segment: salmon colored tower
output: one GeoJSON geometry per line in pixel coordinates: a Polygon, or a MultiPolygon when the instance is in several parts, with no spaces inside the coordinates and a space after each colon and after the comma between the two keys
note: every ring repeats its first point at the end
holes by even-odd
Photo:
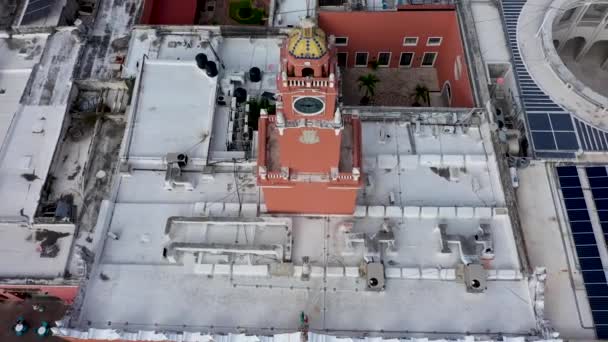
{"type": "Polygon", "coordinates": [[[278,94],[275,115],[262,114],[259,121],[258,166],[257,173],[258,185],[262,188],[268,212],[322,214],[350,214],[354,212],[357,192],[362,182],[361,157],[361,125],[358,117],[342,114],[338,106],[340,78],[335,47],[331,39],[309,19],[305,19],[299,28],[293,30],[282,46],[280,71],[277,77],[278,94]]]}

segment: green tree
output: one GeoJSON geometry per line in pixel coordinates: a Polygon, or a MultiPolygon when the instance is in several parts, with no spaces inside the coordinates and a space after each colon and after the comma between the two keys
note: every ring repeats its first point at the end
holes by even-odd
{"type": "Polygon", "coordinates": [[[374,74],[371,73],[366,75],[361,75],[358,79],[359,90],[364,89],[365,93],[361,100],[361,104],[368,104],[371,97],[372,99],[375,94],[376,86],[380,79],[374,74]]]}
{"type": "Polygon", "coordinates": [[[419,84],[418,84],[415,89],[414,93],[412,95],[414,98],[414,102],[413,106],[417,107],[421,106],[421,103],[425,103],[428,106],[430,106],[430,95],[429,90],[426,86],[419,84]]]}

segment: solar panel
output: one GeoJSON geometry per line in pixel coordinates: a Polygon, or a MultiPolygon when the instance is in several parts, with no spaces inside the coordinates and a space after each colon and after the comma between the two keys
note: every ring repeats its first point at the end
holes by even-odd
{"type": "MultiPolygon", "coordinates": [[[[608,337],[608,285],[600,256],[596,238],[593,229],[588,208],[585,201],[577,168],[573,166],[557,167],[557,173],[567,215],[577,256],[594,321],[597,338],[603,339],[608,337]]],[[[608,189],[603,187],[608,179],[605,167],[587,168],[592,194],[604,195],[604,190],[608,189]],[[602,187],[596,187],[592,185],[599,185],[602,187]]],[[[603,229],[608,226],[608,211],[599,210],[598,214],[603,229]]],[[[607,200],[600,200],[602,206],[608,205],[607,200]]]]}
{"type": "Polygon", "coordinates": [[[595,297],[589,300],[592,311],[608,310],[608,297],[595,297]]]}
{"type": "Polygon", "coordinates": [[[562,188],[575,187],[581,188],[580,187],[582,186],[578,177],[560,177],[560,184],[562,188]]]}
{"type": "Polygon", "coordinates": [[[586,209],[587,207],[586,203],[584,199],[585,198],[571,198],[569,199],[564,199],[565,204],[566,208],[570,210],[575,209],[586,209]]]}
{"type": "Polygon", "coordinates": [[[575,243],[575,244],[580,245],[595,244],[596,242],[595,236],[593,232],[589,233],[583,233],[573,234],[573,239],[575,243]]]}
{"type": "Polygon", "coordinates": [[[602,270],[593,270],[591,271],[584,271],[582,272],[583,276],[583,278],[586,284],[590,284],[594,283],[601,284],[605,284],[606,282],[605,272],[602,270]]]}
{"type": "Polygon", "coordinates": [[[588,258],[579,260],[579,264],[581,268],[581,270],[603,270],[603,266],[602,265],[601,260],[598,256],[598,258],[588,258]]]}
{"type": "Polygon", "coordinates": [[[581,188],[579,187],[577,188],[562,188],[562,191],[564,198],[584,198],[583,192],[581,188]]]}
{"type": "Polygon", "coordinates": [[[595,167],[587,167],[586,170],[587,176],[588,178],[595,177],[603,177],[608,176],[605,166],[597,166],[595,167]]]}
{"type": "Polygon", "coordinates": [[[590,218],[587,209],[578,209],[576,210],[567,210],[567,213],[570,221],[590,221],[590,218]]]}
{"type": "Polygon", "coordinates": [[[593,177],[588,179],[591,187],[595,188],[599,188],[603,187],[604,188],[608,188],[608,177],[593,177]]]}
{"type": "Polygon", "coordinates": [[[595,204],[597,209],[600,210],[608,210],[608,199],[595,199],[595,204]]]}
{"type": "Polygon", "coordinates": [[[575,222],[570,222],[571,229],[573,233],[584,233],[593,232],[593,230],[592,225],[590,221],[577,221],[575,222]]]}
{"type": "Polygon", "coordinates": [[[592,193],[594,198],[601,199],[608,199],[608,188],[592,188],[592,193]]]}
{"type": "Polygon", "coordinates": [[[562,177],[573,176],[578,177],[578,171],[576,166],[562,166],[564,167],[559,167],[557,168],[557,172],[558,176],[562,177]]]}
{"type": "Polygon", "coordinates": [[[566,114],[552,114],[550,115],[551,125],[554,130],[565,131],[573,131],[574,129],[570,115],[566,114]]]}
{"type": "Polygon", "coordinates": [[[20,24],[24,25],[45,17],[46,17],[48,13],[56,2],[56,0],[29,0],[25,12],[20,24]]]}

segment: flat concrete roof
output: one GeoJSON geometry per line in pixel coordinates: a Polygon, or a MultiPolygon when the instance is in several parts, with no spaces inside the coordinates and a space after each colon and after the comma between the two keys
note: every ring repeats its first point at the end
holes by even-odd
{"type": "MultiPolygon", "coordinates": [[[[452,112],[419,116],[420,123],[381,111],[363,118],[364,171],[369,174],[369,185],[360,192],[356,212],[351,216],[274,216],[291,220],[293,246],[291,264],[265,255],[185,252],[182,260],[165,259],[162,251],[172,240],[165,230],[168,219],[174,216],[223,220],[251,218],[267,217],[262,191],[257,187],[253,162],[212,162],[187,166],[181,177],[193,187],[165,190],[165,166],[162,160],[164,153],[187,151],[195,158],[203,158],[221,148],[223,126],[216,122],[228,116],[215,101],[215,91],[231,100],[231,86],[227,79],[240,79],[253,66],[258,66],[267,77],[257,84],[239,80],[254,98],[274,88],[281,37],[247,39],[219,37],[217,30],[174,29],[167,32],[136,28],[123,74],[138,77],[135,88],[136,105],[129,117],[127,137],[133,136],[130,149],[123,148],[122,156],[133,168],[124,168],[115,179],[113,195],[103,204],[96,233],[100,241],[95,262],[78,316],[70,324],[79,329],[93,328],[174,330],[241,332],[293,331],[299,328],[299,314],[303,311],[310,316],[311,328],[359,337],[363,332],[390,333],[424,332],[461,333],[469,332],[526,334],[537,327],[527,277],[523,277],[487,125],[454,124],[464,116],[452,112]],[[442,250],[440,224],[446,224],[445,235],[474,237],[483,225],[492,231],[494,258],[484,259],[489,279],[487,292],[477,295],[467,293],[462,279],[463,254],[449,241],[450,251],[442,250]],[[359,267],[371,252],[362,246],[348,247],[345,239],[357,236],[375,237],[385,224],[394,234],[393,249],[375,246],[386,268],[386,290],[375,294],[366,290],[366,281],[359,276],[359,267]],[[210,79],[196,67],[194,58],[200,51],[219,63],[220,76],[210,79]],[[303,257],[309,257],[313,272],[310,281],[302,280],[303,257]],[[211,129],[211,142],[197,143],[195,132],[211,129]]],[[[178,243],[205,241],[194,226],[178,243]]],[[[223,236],[221,241],[250,239],[252,231],[238,228],[235,236],[223,236]]]]}
{"type": "Polygon", "coordinates": [[[358,204],[375,204],[390,205],[389,194],[395,195],[395,206],[479,206],[486,207],[501,206],[505,203],[495,158],[491,147],[482,135],[482,130],[476,126],[467,128],[437,125],[423,125],[417,126],[407,121],[396,121],[389,122],[379,121],[364,121],[362,125],[363,135],[363,168],[367,174],[367,180],[358,197],[358,204]],[[447,175],[452,172],[452,176],[447,175]]]}
{"type": "Polygon", "coordinates": [[[275,10],[273,27],[296,27],[300,24],[301,20],[307,16],[314,17],[316,16],[316,1],[288,0],[281,0],[283,1],[274,0],[276,8],[275,10]]]}
{"type": "Polygon", "coordinates": [[[139,89],[138,102],[135,106],[133,135],[130,143],[129,158],[163,158],[167,153],[176,152],[187,152],[190,157],[206,160],[208,152],[213,116],[217,78],[210,78],[191,61],[146,60],[139,89]]]}
{"type": "Polygon", "coordinates": [[[57,278],[62,278],[66,269],[67,262],[70,255],[72,242],[74,238],[75,226],[72,224],[34,225],[33,227],[19,226],[12,224],[0,224],[0,277],[5,278],[30,278],[35,279],[46,278],[50,279],[57,278]],[[46,229],[51,234],[62,236],[56,240],[58,249],[57,255],[44,257],[40,247],[41,242],[36,239],[37,234],[40,239],[49,234],[42,232],[46,229]]]}
{"type": "Polygon", "coordinates": [[[46,225],[32,224],[62,131],[72,84],[71,76],[79,54],[80,44],[69,29],[57,31],[51,35],[30,35],[0,40],[0,88],[6,89],[6,93],[0,96],[0,121],[2,144],[0,150],[0,196],[5,199],[0,204],[0,256],[1,262],[0,277],[11,278],[61,278],[66,268],[75,229],[72,224],[46,225]],[[53,257],[42,257],[36,239],[36,232],[44,229],[65,235],[57,241],[58,252],[53,257]]]}
{"type": "MultiPolygon", "coordinates": [[[[297,330],[299,313],[303,311],[310,316],[312,330],[347,331],[349,335],[356,335],[363,331],[404,331],[481,332],[525,333],[535,326],[526,280],[520,279],[490,281],[487,292],[480,295],[467,294],[463,284],[453,280],[418,280],[398,278],[387,279],[387,290],[381,293],[369,293],[357,276],[347,277],[343,273],[359,267],[360,253],[345,254],[342,246],[340,228],[345,220],[354,222],[353,231],[370,233],[378,230],[385,217],[293,217],[293,261],[299,265],[302,256],[310,256],[312,265],[322,273],[308,281],[302,281],[296,276],[266,276],[220,275],[219,267],[214,274],[202,274],[182,264],[169,264],[162,256],[165,223],[168,217],[196,215],[196,204],[163,204],[117,203],[109,230],[119,235],[120,240],[107,240],[98,268],[91,277],[80,319],[80,326],[106,327],[109,321],[113,329],[136,325],[139,329],[180,327],[187,330],[204,330],[212,326],[218,331],[229,332],[239,327],[249,333],[274,328],[276,332],[297,330]],[[145,297],[146,313],[138,309],[145,297]],[[428,319],[427,310],[433,310],[435,319],[428,319]],[[454,316],[453,312],[468,312],[468,315],[454,316]],[[187,310],[192,314],[185,316],[177,313],[187,310]],[[435,307],[442,307],[443,319],[435,307]]],[[[437,269],[455,270],[461,262],[457,253],[446,255],[439,254],[438,232],[435,228],[439,218],[394,217],[397,251],[386,260],[391,270],[419,268],[424,272],[441,272],[437,269]]],[[[480,220],[491,224],[495,239],[496,256],[490,268],[514,271],[519,268],[509,222],[505,215],[497,215],[489,218],[453,219],[446,221],[457,231],[474,232],[480,220]]]]}

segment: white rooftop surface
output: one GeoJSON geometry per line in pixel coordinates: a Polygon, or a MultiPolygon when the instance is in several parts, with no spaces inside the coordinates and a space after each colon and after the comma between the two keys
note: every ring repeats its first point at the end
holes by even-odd
{"type": "MultiPolygon", "coordinates": [[[[192,192],[178,187],[170,191],[164,189],[165,171],[157,164],[166,152],[186,152],[192,157],[205,158],[210,143],[209,154],[221,150],[227,112],[215,104],[214,88],[228,96],[226,78],[259,66],[265,78],[259,84],[243,83],[249,94],[257,97],[264,91],[273,91],[280,39],[207,38],[203,30],[181,35],[164,34],[152,29],[135,29],[124,75],[138,76],[143,54],[148,54],[139,83],[141,87],[131,120],[136,120],[129,130],[133,137],[127,156],[135,169],[115,179],[115,191],[107,210],[101,210],[97,234],[104,237],[76,324],[80,328],[111,328],[170,330],[191,330],[238,331],[293,331],[298,329],[300,311],[309,314],[312,330],[325,329],[353,336],[368,332],[508,333],[526,334],[536,327],[527,280],[522,276],[510,222],[507,214],[492,151],[480,129],[454,130],[438,125],[422,125],[419,131],[398,121],[363,122],[364,170],[373,177],[373,187],[362,190],[355,216],[292,217],[291,266],[264,255],[233,256],[215,255],[174,254],[175,260],[163,257],[163,250],[172,241],[165,234],[167,220],[172,216],[251,218],[266,215],[262,192],[256,185],[252,163],[241,163],[238,169],[211,162],[203,173],[197,166],[185,168],[184,178],[192,184],[192,192]],[[490,225],[495,258],[484,260],[490,280],[485,294],[467,294],[461,276],[462,255],[454,243],[450,242],[451,252],[441,253],[440,223],[447,224],[447,234],[474,237],[482,225],[490,225]],[[365,291],[366,281],[359,277],[359,267],[368,251],[361,246],[347,249],[343,227],[353,223],[353,232],[373,236],[386,221],[393,228],[396,249],[378,251],[387,268],[387,287],[383,293],[365,291]],[[194,58],[199,51],[225,65],[218,78],[211,80],[195,66],[194,58]],[[310,257],[313,273],[311,280],[303,282],[298,274],[304,256],[310,257]],[[211,140],[198,144],[196,132],[213,128],[211,140]],[[269,268],[290,267],[294,269],[270,276],[269,268]],[[390,204],[388,193],[394,191],[399,198],[390,204]],[[106,230],[115,234],[118,239],[106,238],[106,230]]],[[[222,242],[249,238],[246,230],[237,230],[237,236],[222,236],[222,242]]],[[[191,223],[188,235],[197,233],[197,223],[191,223]]]]}
{"type": "Polygon", "coordinates": [[[0,224],[0,277],[5,278],[59,278],[63,276],[67,262],[69,256],[74,235],[75,226],[71,224],[47,225],[35,225],[34,228],[30,228],[11,224],[0,224]],[[40,256],[40,250],[37,249],[40,242],[34,240],[34,233],[37,229],[41,230],[46,229],[59,233],[66,233],[70,235],[58,239],[57,244],[59,248],[59,252],[57,256],[50,258],[40,256]]]}
{"type": "Polygon", "coordinates": [[[490,63],[501,62],[510,63],[510,55],[503,28],[502,20],[500,11],[496,4],[489,2],[471,2],[472,13],[475,19],[475,25],[479,43],[479,47],[484,61],[490,63]]]}
{"type": "MultiPolygon", "coordinates": [[[[119,240],[107,240],[97,272],[102,272],[109,280],[101,280],[98,273],[92,275],[82,311],[81,324],[91,320],[92,327],[106,327],[109,320],[114,328],[126,325],[139,329],[184,327],[204,329],[213,325],[216,330],[228,332],[240,327],[252,332],[273,327],[277,331],[297,329],[299,313],[304,310],[310,317],[312,329],[327,329],[356,335],[366,331],[403,332],[407,331],[456,333],[481,332],[526,333],[535,326],[526,280],[490,280],[487,292],[479,295],[467,294],[462,283],[454,280],[423,280],[395,278],[387,279],[386,292],[372,293],[365,291],[365,282],[355,276],[344,276],[344,272],[357,271],[361,258],[358,251],[353,255],[343,253],[341,224],[352,219],[341,217],[293,217],[293,260],[299,265],[302,256],[310,256],[313,267],[322,273],[305,282],[296,277],[220,275],[218,265],[213,276],[197,273],[189,266],[168,264],[162,257],[166,219],[171,216],[190,216],[197,210],[193,204],[153,204],[119,203],[114,210],[109,230],[121,236],[119,240]],[[455,311],[468,314],[454,316],[455,311]],[[145,312],[140,304],[145,300],[145,312]],[[323,266],[327,273],[323,277],[323,266]]],[[[393,270],[422,268],[422,274],[440,274],[439,268],[453,271],[460,263],[458,253],[441,254],[436,226],[438,218],[394,218],[397,248],[385,261],[393,270]]],[[[489,268],[514,271],[519,268],[509,224],[504,214],[487,219],[452,219],[452,230],[472,233],[481,221],[490,223],[494,234],[496,257],[489,268]]],[[[385,220],[381,217],[354,219],[354,232],[376,232],[385,220]]]]}
{"type": "Polygon", "coordinates": [[[11,200],[0,203],[0,219],[10,221],[23,221],[33,218],[40,196],[41,190],[45,182],[55,149],[60,136],[67,107],[67,102],[71,87],[71,76],[79,51],[79,46],[74,40],[70,30],[56,32],[49,40],[37,70],[34,74],[27,95],[19,106],[3,141],[0,151],[0,195],[11,200]],[[27,180],[23,174],[32,175],[33,179],[27,180]],[[62,60],[61,64],[56,62],[62,60]]]}
{"type": "MultiPolygon", "coordinates": [[[[567,339],[593,339],[595,335],[592,316],[590,311],[582,276],[576,267],[575,254],[573,247],[572,236],[562,209],[556,210],[563,207],[551,166],[552,165],[541,162],[532,163],[528,168],[519,170],[520,186],[517,191],[517,195],[520,217],[525,236],[528,254],[532,267],[547,267],[547,290],[545,294],[545,316],[556,330],[561,333],[561,337],[567,339]]],[[[606,254],[600,249],[600,254],[606,254]]]]}
{"type": "Polygon", "coordinates": [[[24,90],[33,68],[39,61],[46,42],[46,35],[32,35],[24,37],[9,39],[0,39],[0,91],[3,92],[0,96],[0,141],[4,141],[9,127],[18,108],[24,90]]]}
{"type": "MultiPolygon", "coordinates": [[[[475,337],[471,336],[461,336],[447,339],[430,337],[417,337],[405,339],[401,338],[383,338],[374,336],[355,338],[348,338],[310,332],[308,332],[305,338],[301,332],[294,332],[282,334],[278,334],[268,333],[260,336],[237,333],[225,335],[226,334],[214,334],[210,332],[170,331],[165,332],[150,330],[142,330],[135,332],[130,332],[122,330],[110,329],[96,329],[92,328],[85,330],[76,330],[64,327],[53,328],[54,335],[61,337],[71,337],[85,339],[114,340],[121,339],[127,340],[144,339],[151,341],[177,341],[210,342],[216,341],[227,342],[249,342],[253,341],[276,342],[290,342],[306,340],[312,342],[469,342],[475,337]]],[[[506,336],[502,336],[495,340],[484,337],[484,341],[491,342],[521,342],[522,338],[518,336],[512,337],[506,336]]],[[[562,342],[558,339],[550,339],[546,340],[540,339],[534,341],[543,342],[562,342]]]]}
{"type": "MultiPolygon", "coordinates": [[[[198,217],[256,217],[266,210],[252,172],[215,169],[214,173],[187,171],[184,176],[193,183],[193,191],[163,189],[165,171],[138,169],[117,179],[113,208],[100,214],[100,223],[120,238],[106,239],[87,289],[76,327],[112,328],[170,330],[182,329],[233,332],[239,327],[252,334],[258,331],[292,331],[297,330],[300,311],[310,315],[311,329],[324,329],[353,336],[368,332],[436,332],[441,333],[492,332],[526,334],[536,326],[527,281],[522,276],[509,219],[501,205],[504,201],[499,187],[491,191],[496,175],[494,167],[486,158],[486,146],[479,128],[450,132],[424,125],[410,138],[405,124],[389,121],[382,123],[365,121],[363,131],[364,157],[382,161],[382,167],[369,172],[386,173],[375,185],[376,195],[366,197],[367,207],[358,207],[354,217],[292,217],[293,237],[292,259],[295,273],[269,276],[268,267],[279,267],[275,260],[262,257],[235,257],[233,269],[224,255],[202,257],[196,262],[188,255],[173,265],[163,255],[163,249],[169,241],[165,234],[166,221],[173,216],[198,217]],[[459,277],[462,258],[458,249],[450,242],[451,252],[441,253],[439,222],[447,224],[447,234],[475,236],[481,224],[490,224],[495,258],[484,261],[490,278],[485,294],[469,295],[459,277]],[[375,293],[365,291],[365,281],[359,277],[358,268],[366,252],[362,246],[347,250],[342,226],[353,222],[353,232],[371,235],[378,232],[384,222],[389,222],[395,235],[396,250],[380,252],[387,267],[387,286],[385,292],[375,293]],[[443,178],[430,171],[431,164],[441,168],[459,160],[466,171],[459,180],[436,186],[443,178]],[[402,202],[389,206],[387,192],[390,184],[401,181],[406,187],[402,202]],[[403,155],[405,172],[387,173],[384,155],[403,155]],[[313,267],[312,279],[304,282],[297,274],[303,256],[309,256],[313,267]],[[424,161],[423,156],[439,156],[420,167],[406,163],[411,156],[424,161]],[[411,139],[420,154],[412,154],[411,139]],[[473,177],[480,188],[472,191],[473,177]],[[466,156],[483,157],[470,159],[468,165],[466,156]],[[418,188],[409,192],[417,180],[418,188]]],[[[175,125],[157,125],[156,137],[165,136],[164,130],[188,129],[189,121],[177,120],[175,125]]],[[[146,126],[134,125],[133,135],[145,134],[146,126]]],[[[181,69],[182,61],[174,66],[181,69]]]]}
{"type": "MultiPolygon", "coordinates": [[[[198,172],[185,172],[186,178],[192,181],[194,187],[194,191],[168,191],[164,189],[165,171],[135,170],[130,177],[120,177],[117,202],[136,203],[186,203],[207,202],[238,203],[235,176],[233,172],[215,173],[211,179],[198,172]]],[[[239,194],[243,203],[258,203],[261,191],[256,185],[256,180],[253,173],[238,173],[239,194]]]]}
{"type": "Polygon", "coordinates": [[[490,154],[486,155],[486,150],[491,154],[492,148],[486,146],[479,128],[470,128],[464,131],[460,130],[443,131],[443,126],[433,125],[422,125],[417,133],[414,125],[408,130],[409,123],[401,122],[363,122],[363,169],[367,174],[368,181],[359,194],[358,203],[366,205],[375,204],[389,205],[389,193],[394,193],[396,206],[480,206],[484,207],[503,206],[504,197],[500,183],[494,155],[490,154]],[[447,175],[449,167],[456,170],[458,174],[451,177],[447,175]]]}
{"type": "Polygon", "coordinates": [[[135,29],[124,74],[132,76],[139,75],[139,67],[142,63],[144,54],[148,56],[145,60],[140,92],[136,95],[137,103],[135,117],[135,125],[128,154],[131,160],[160,158],[171,152],[186,152],[191,158],[202,159],[204,165],[209,157],[231,159],[232,155],[212,152],[225,152],[228,133],[229,106],[216,106],[216,96],[223,93],[226,97],[226,102],[230,103],[228,80],[231,77],[244,77],[246,83],[239,85],[246,89],[249,95],[258,96],[265,91],[276,92],[276,73],[278,69],[280,38],[257,39],[231,38],[218,39],[209,37],[209,31],[203,30],[195,31],[187,35],[159,34],[155,29],[135,29]],[[198,53],[205,53],[209,60],[216,61],[219,73],[218,77],[210,78],[196,66],[195,57],[198,53]],[[249,81],[245,75],[254,66],[262,70],[262,81],[255,83],[249,81]],[[214,54],[216,50],[219,55],[220,63],[214,54]],[[183,122],[189,122],[188,126],[184,127],[183,122]]]}
{"type": "Polygon", "coordinates": [[[274,5],[278,7],[275,12],[274,23],[274,27],[295,27],[299,25],[302,19],[308,15],[313,18],[315,17],[316,1],[290,0],[276,0],[274,5]]]}
{"type": "Polygon", "coordinates": [[[210,78],[196,66],[195,61],[178,61],[146,60],[142,77],[140,90],[134,116],[134,129],[129,151],[129,157],[136,158],[160,158],[171,152],[187,152],[191,158],[206,159],[211,131],[217,78],[210,78]]]}

